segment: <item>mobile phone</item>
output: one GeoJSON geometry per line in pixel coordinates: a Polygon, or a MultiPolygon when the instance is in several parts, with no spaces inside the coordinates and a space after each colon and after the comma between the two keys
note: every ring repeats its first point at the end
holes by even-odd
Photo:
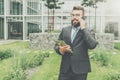
{"type": "MultiPolygon", "coordinates": [[[[82,19],[85,20],[85,16],[83,16],[82,19]]],[[[81,27],[80,23],[79,24],[81,27]]]]}
{"type": "Polygon", "coordinates": [[[85,17],[83,15],[82,19],[85,20],[85,17]]]}

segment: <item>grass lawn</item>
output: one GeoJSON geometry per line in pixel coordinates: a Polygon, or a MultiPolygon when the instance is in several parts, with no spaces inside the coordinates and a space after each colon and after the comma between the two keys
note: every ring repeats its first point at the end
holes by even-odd
{"type": "MultiPolygon", "coordinates": [[[[51,51],[50,49],[49,53],[50,51],[50,55],[47,59],[46,57],[44,61],[42,64],[43,65],[38,66],[37,72],[36,70],[33,75],[30,76],[30,80],[57,80],[59,72],[60,63],[61,59],[61,56],[56,54],[55,51],[51,51]]],[[[115,72],[119,72],[120,74],[120,50],[118,50],[114,49],[116,50],[111,50],[107,51],[109,55],[110,54],[111,54],[109,62],[110,62],[110,65],[106,66],[102,66],[98,65],[95,61],[91,60],[92,72],[88,74],[88,80],[106,80],[105,78],[108,73],[115,72]]],[[[24,54],[26,53],[39,51],[37,50],[33,50],[29,49],[29,45],[28,42],[16,41],[18,42],[15,42],[3,45],[0,45],[0,50],[4,50],[9,49],[16,51],[15,52],[14,54],[19,56],[21,54],[25,55],[24,54]]],[[[3,80],[3,78],[10,69],[12,65],[11,65],[14,61],[14,57],[13,57],[0,61],[0,80],[3,80]]],[[[115,80],[120,80],[118,79],[112,79],[115,80]]],[[[94,51],[95,50],[91,51],[90,52],[90,53],[94,51]]],[[[118,48],[118,43],[117,46],[118,48]]],[[[110,80],[112,80],[111,78],[110,80]]],[[[104,54],[104,51],[103,52],[104,54]]]]}
{"type": "MultiPolygon", "coordinates": [[[[0,45],[0,49],[1,51],[4,50],[11,49],[9,50],[14,50],[14,55],[18,55],[21,54],[26,53],[29,51],[28,47],[28,43],[24,42],[17,41],[17,42],[10,43],[8,44],[0,45]]],[[[11,70],[11,67],[15,57],[13,57],[0,61],[0,80],[3,80],[3,78],[7,73],[8,72],[11,70]]]]}
{"type": "Polygon", "coordinates": [[[29,80],[57,80],[58,75],[59,71],[60,63],[60,56],[53,53],[52,53],[49,58],[48,58],[44,61],[43,65],[41,65],[36,73],[32,76],[31,75],[31,79],[29,80]]]}
{"type": "MultiPolygon", "coordinates": [[[[32,76],[30,80],[39,80],[37,79],[42,80],[57,80],[58,75],[59,71],[60,59],[61,57],[55,53],[54,54],[50,54],[52,55],[47,59],[45,60],[47,61],[44,61],[43,65],[40,66],[38,71],[32,76]]],[[[91,60],[92,71],[93,72],[89,73],[88,78],[88,80],[107,80],[105,79],[104,79],[108,73],[111,73],[113,71],[117,72],[120,71],[120,65],[119,60],[118,60],[120,56],[120,52],[117,50],[113,50],[113,52],[112,50],[113,54],[111,57],[111,58],[110,62],[112,66],[106,66],[104,67],[100,66],[93,61],[91,60]]],[[[109,53],[111,54],[112,54],[112,53],[109,53]]]]}
{"type": "MultiPolygon", "coordinates": [[[[38,71],[32,76],[31,75],[31,79],[29,80],[57,80],[59,72],[60,60],[60,56],[55,54],[53,54],[49,57],[51,58],[46,59],[43,64],[43,65],[40,66],[38,71]]],[[[109,71],[109,69],[104,67],[100,67],[96,64],[92,62],[92,71],[93,72],[89,73],[88,80],[97,80],[95,79],[99,80],[103,80],[103,78],[105,74],[102,73],[107,73],[105,72],[109,71]]]]}
{"type": "MultiPolygon", "coordinates": [[[[110,66],[100,66],[97,64],[92,60],[91,59],[92,72],[88,74],[88,80],[106,80],[105,78],[109,73],[114,72],[118,72],[120,71],[119,67],[120,69],[120,64],[118,58],[119,60],[120,54],[120,52],[117,50],[112,50],[107,52],[110,54],[112,54],[111,58],[109,62],[111,63],[110,66]]],[[[52,55],[47,59],[46,60],[43,64],[43,65],[40,66],[38,71],[32,76],[30,80],[39,80],[37,79],[42,80],[57,80],[58,75],[59,71],[60,60],[61,56],[60,56],[55,53],[54,54],[50,54],[52,55]]]]}

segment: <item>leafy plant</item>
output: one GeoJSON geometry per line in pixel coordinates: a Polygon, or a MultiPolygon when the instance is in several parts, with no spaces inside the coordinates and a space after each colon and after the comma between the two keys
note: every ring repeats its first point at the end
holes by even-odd
{"type": "Polygon", "coordinates": [[[120,50],[120,43],[118,42],[116,42],[114,46],[114,48],[120,50]]]}
{"type": "Polygon", "coordinates": [[[43,54],[44,57],[49,57],[50,53],[54,53],[51,51],[39,51],[39,53],[43,54]]]}
{"type": "Polygon", "coordinates": [[[24,70],[20,68],[14,68],[16,69],[12,69],[12,70],[7,73],[9,74],[5,74],[7,75],[2,79],[5,80],[26,80],[26,74],[24,70]]]}
{"type": "Polygon", "coordinates": [[[109,72],[105,77],[105,80],[120,80],[120,72],[111,71],[113,72],[109,72]]]}
{"type": "Polygon", "coordinates": [[[38,54],[32,54],[32,56],[28,58],[30,58],[29,61],[30,59],[29,63],[30,61],[29,65],[28,63],[29,67],[34,67],[42,64],[43,60],[44,60],[44,58],[43,54],[42,54],[36,53],[38,54]]]}
{"type": "Polygon", "coordinates": [[[58,46],[63,46],[68,45],[62,40],[59,40],[55,41],[58,46]]]}
{"type": "Polygon", "coordinates": [[[1,51],[0,52],[0,60],[2,60],[13,56],[13,51],[9,49],[1,51]]]}
{"type": "MultiPolygon", "coordinates": [[[[62,46],[66,46],[67,44],[62,40],[58,40],[54,42],[57,44],[55,45],[62,46]]],[[[70,48],[68,52],[69,53],[73,53],[73,52],[70,48]]]]}
{"type": "Polygon", "coordinates": [[[94,51],[91,55],[91,59],[97,62],[97,64],[100,64],[102,66],[108,66],[109,65],[110,57],[110,53],[107,51],[103,49],[104,50],[98,50],[94,51]]]}
{"type": "Polygon", "coordinates": [[[16,58],[13,59],[14,61],[11,66],[10,71],[9,69],[7,73],[4,77],[3,80],[26,80],[26,74],[25,70],[24,70],[21,68],[19,63],[20,59],[16,58]]]}
{"type": "MultiPolygon", "coordinates": [[[[46,54],[38,53],[40,52],[34,53],[36,52],[31,52],[25,55],[20,57],[20,65],[23,70],[27,70],[25,69],[30,68],[41,65],[43,61],[45,56],[44,55],[46,54]]],[[[46,56],[47,56],[48,55],[46,55],[46,56]]]]}
{"type": "Polygon", "coordinates": [[[9,71],[8,72],[4,78],[4,80],[26,80],[26,74],[27,76],[26,71],[28,68],[31,68],[41,65],[45,57],[48,57],[49,53],[45,52],[46,53],[42,53],[42,51],[38,52],[40,51],[34,52],[35,51],[29,53],[27,54],[22,55],[24,54],[22,54],[17,57],[14,57],[13,61],[11,62],[13,62],[12,65],[12,69],[9,71]]]}

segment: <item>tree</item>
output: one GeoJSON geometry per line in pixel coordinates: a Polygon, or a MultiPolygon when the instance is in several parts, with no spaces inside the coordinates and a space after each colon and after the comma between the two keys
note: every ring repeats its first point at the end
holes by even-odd
{"type": "Polygon", "coordinates": [[[54,30],[54,19],[55,9],[60,9],[62,7],[58,6],[64,4],[64,2],[59,3],[59,0],[44,0],[42,1],[46,1],[45,5],[48,9],[48,31],[50,31],[50,32],[54,30]],[[49,9],[52,9],[52,14],[53,14],[52,18],[52,22],[50,24],[49,21],[49,9]]]}
{"type": "MultiPolygon", "coordinates": [[[[83,0],[81,5],[86,6],[84,7],[91,7],[95,8],[95,23],[94,32],[96,32],[96,10],[97,6],[96,3],[99,2],[105,2],[107,0],[83,0]]],[[[89,9],[89,26],[90,24],[90,8],[89,9]]]]}

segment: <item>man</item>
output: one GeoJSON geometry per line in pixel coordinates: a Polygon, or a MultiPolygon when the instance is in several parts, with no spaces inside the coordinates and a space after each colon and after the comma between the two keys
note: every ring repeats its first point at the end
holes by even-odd
{"type": "Polygon", "coordinates": [[[87,76],[88,72],[92,71],[91,70],[89,58],[88,53],[88,49],[92,49],[96,47],[97,43],[94,38],[90,35],[89,31],[87,30],[85,21],[83,20],[84,12],[84,8],[79,6],[74,6],[71,14],[71,22],[72,26],[67,27],[63,28],[59,36],[59,40],[63,40],[67,45],[63,46],[55,45],[54,50],[55,48],[56,52],[62,56],[62,58],[60,70],[59,79],[57,80],[87,80],[87,76]],[[72,49],[72,54],[69,53],[69,50],[72,49]]]}

